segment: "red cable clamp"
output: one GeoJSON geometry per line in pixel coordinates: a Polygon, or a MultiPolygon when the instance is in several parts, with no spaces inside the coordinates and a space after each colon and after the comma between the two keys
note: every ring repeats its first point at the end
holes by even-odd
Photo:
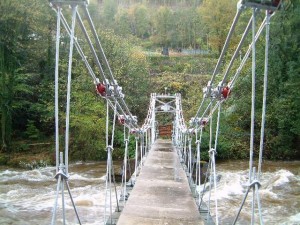
{"type": "Polygon", "coordinates": [[[208,123],[208,118],[204,118],[200,120],[200,126],[204,126],[203,127],[207,125],[208,123]]]}
{"type": "Polygon", "coordinates": [[[279,6],[280,0],[273,0],[272,2],[272,6],[277,7],[279,6]]]}
{"type": "Polygon", "coordinates": [[[136,129],[131,129],[130,132],[130,134],[135,134],[137,132],[136,129]]]}
{"type": "Polygon", "coordinates": [[[229,95],[231,91],[229,87],[227,86],[223,88],[221,93],[224,99],[228,99],[227,98],[229,95]]]}
{"type": "Polygon", "coordinates": [[[100,83],[99,82],[96,86],[96,89],[97,93],[101,95],[102,96],[106,96],[106,86],[104,84],[100,83]]]}
{"type": "Polygon", "coordinates": [[[125,116],[124,115],[120,115],[118,118],[119,123],[122,125],[126,124],[125,123],[125,116]]]}

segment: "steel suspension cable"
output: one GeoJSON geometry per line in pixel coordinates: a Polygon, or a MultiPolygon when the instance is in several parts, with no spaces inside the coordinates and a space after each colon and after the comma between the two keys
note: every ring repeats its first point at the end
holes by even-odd
{"type": "MultiPolygon", "coordinates": [[[[99,38],[96,31],[95,27],[88,10],[87,11],[87,7],[88,6],[84,7],[84,12],[87,18],[87,20],[91,28],[92,33],[96,41],[96,45],[102,57],[104,65],[105,65],[109,72],[109,75],[113,84],[113,85],[117,85],[107,59],[103,49],[99,38]]],[[[133,119],[133,117],[126,103],[122,97],[121,99],[120,99],[125,109],[127,115],[132,119],[133,119]]]]}
{"type": "Polygon", "coordinates": [[[218,225],[218,210],[217,193],[217,183],[216,170],[215,155],[217,152],[217,145],[219,133],[220,120],[221,108],[221,103],[219,103],[218,111],[217,122],[215,137],[214,149],[212,151],[212,161],[214,177],[214,182],[215,200],[215,206],[216,220],[216,224],[218,225]]]}
{"type": "Polygon", "coordinates": [[[113,74],[107,59],[103,49],[98,35],[96,31],[96,29],[94,25],[93,21],[87,8],[87,6],[83,8],[85,14],[88,22],[91,28],[92,33],[96,41],[96,45],[102,58],[103,58],[103,61],[106,67],[109,71],[109,75],[114,84],[116,84],[114,79],[113,74]]]}
{"type": "Polygon", "coordinates": [[[243,199],[238,211],[238,212],[233,222],[233,225],[235,225],[237,221],[243,207],[245,203],[249,192],[251,187],[250,186],[248,187],[243,199]]]}
{"type": "Polygon", "coordinates": [[[56,224],[55,222],[57,211],[58,199],[59,191],[61,186],[62,178],[60,175],[58,178],[56,193],[55,201],[53,209],[52,216],[51,225],[55,225],[56,224]]]}
{"type": "Polygon", "coordinates": [[[104,223],[106,223],[106,218],[107,200],[107,193],[109,190],[109,207],[110,219],[111,225],[112,223],[112,199],[111,186],[112,182],[111,175],[111,166],[112,168],[111,161],[111,149],[109,145],[107,148],[107,165],[106,180],[106,184],[105,201],[104,219],[104,223]]]}
{"type": "Polygon", "coordinates": [[[227,77],[231,68],[232,68],[233,63],[237,57],[238,53],[239,53],[242,46],[251,28],[253,17],[254,16],[252,16],[249,21],[247,26],[237,47],[231,59],[223,76],[220,87],[221,86],[223,86],[223,83],[226,82],[227,77]]]}
{"type": "MultiPolygon", "coordinates": [[[[202,120],[205,116],[205,115],[207,112],[211,107],[214,101],[215,100],[211,98],[210,102],[209,103],[205,109],[204,110],[204,111],[200,117],[202,120]]],[[[198,115],[197,113],[195,118],[199,117],[198,116],[198,115]]],[[[190,126],[189,128],[191,128],[190,126]]],[[[205,101],[205,98],[204,99],[205,101]]]]}
{"type": "Polygon", "coordinates": [[[140,164],[139,164],[141,168],[143,164],[143,134],[141,131],[140,138],[140,164]]]}
{"type": "MultiPolygon", "coordinates": [[[[248,59],[252,49],[253,41],[252,41],[246,53],[243,58],[237,71],[233,77],[232,81],[231,79],[230,89],[232,90],[236,81],[236,80],[240,74],[242,69],[244,66],[247,60],[248,59]]],[[[265,26],[266,21],[266,17],[261,24],[255,36],[255,41],[257,41],[263,30],[265,26]]]]}
{"type": "Polygon", "coordinates": [[[183,153],[184,159],[184,163],[186,163],[187,157],[187,134],[185,134],[184,137],[184,144],[183,153]]]}
{"type": "MultiPolygon", "coordinates": [[[[96,77],[93,71],[93,70],[90,65],[86,58],[80,45],[76,37],[74,40],[74,42],[75,46],[79,54],[84,62],[89,73],[93,80],[96,81],[97,78],[96,77]]],[[[69,36],[71,35],[71,30],[67,22],[67,21],[62,13],[63,12],[60,12],[61,16],[61,21],[63,25],[69,36]]],[[[54,11],[55,11],[57,12],[58,11],[54,9],[54,11]]]]}
{"type": "Polygon", "coordinates": [[[219,101],[218,108],[217,123],[215,137],[214,149],[217,151],[217,146],[219,133],[220,123],[221,107],[221,101],[219,101]]]}
{"type": "Polygon", "coordinates": [[[63,152],[60,153],[60,157],[58,157],[59,151],[59,116],[58,93],[58,88],[59,84],[58,80],[59,70],[59,54],[60,34],[61,12],[61,7],[60,3],[57,7],[57,21],[56,44],[56,52],[55,63],[56,61],[55,70],[55,126],[56,156],[56,173],[55,177],[57,180],[57,186],[56,197],[53,211],[51,224],[54,225],[56,217],[57,210],[58,198],[59,190],[61,190],[62,200],[62,210],[63,224],[66,224],[65,208],[64,191],[64,182],[66,182],[67,187],[68,191],[75,213],[78,220],[79,224],[81,224],[76,207],[73,200],[69,187],[68,180],[69,177],[68,172],[68,158],[69,136],[69,129],[70,107],[71,83],[71,77],[73,53],[74,41],[75,26],[77,5],[72,5],[72,26],[70,32],[70,42],[68,67],[67,84],[66,122],[65,141],[65,158],[63,156],[63,152]],[[64,159],[66,160],[64,164],[64,159]]]}
{"type": "Polygon", "coordinates": [[[135,139],[136,143],[135,154],[135,183],[136,181],[137,176],[138,164],[138,138],[139,140],[138,134],[136,134],[135,139]]]}
{"type": "Polygon", "coordinates": [[[107,158],[106,173],[106,181],[105,198],[104,215],[104,224],[106,223],[106,219],[107,201],[107,197],[108,185],[110,188],[110,182],[109,184],[110,178],[110,171],[109,173],[110,167],[110,155],[108,147],[109,142],[108,138],[109,139],[108,135],[109,129],[109,103],[110,102],[106,101],[106,139],[105,137],[106,141],[107,158]]]}
{"type": "Polygon", "coordinates": [[[124,204],[125,204],[127,192],[127,163],[128,151],[129,135],[129,129],[128,131],[128,135],[126,135],[126,128],[124,125],[124,141],[125,145],[124,160],[124,171],[123,169],[124,177],[124,185],[123,196],[124,200],[123,198],[124,204]]]}
{"type": "MultiPolygon", "coordinates": [[[[252,187],[253,192],[252,201],[252,207],[251,224],[254,224],[254,216],[255,198],[256,196],[257,201],[259,214],[260,224],[263,224],[261,208],[259,193],[259,189],[260,185],[259,181],[261,173],[262,153],[263,149],[261,146],[263,142],[265,117],[266,98],[267,82],[267,74],[268,58],[269,26],[269,22],[270,16],[268,12],[266,12],[266,16],[260,28],[257,32],[245,56],[241,65],[243,65],[246,57],[250,54],[252,48],[252,55],[255,50],[255,43],[257,39],[261,33],[266,24],[266,38],[265,61],[264,80],[263,95],[262,118],[260,146],[258,172],[258,176],[255,172],[255,167],[253,167],[253,163],[250,158],[249,169],[249,186],[248,190],[245,195],[241,205],[233,223],[234,224],[236,223],[239,216],[248,194],[248,193],[252,187]]],[[[256,69],[255,68],[255,61],[252,56],[252,68],[256,69]]],[[[250,144],[250,156],[253,156],[253,152],[251,152],[251,142],[250,144]]],[[[252,71],[252,81],[253,79],[253,74],[255,74],[255,71],[252,71]]],[[[239,70],[235,76],[238,76],[240,71],[239,70]]],[[[252,105],[253,103],[253,91],[252,93],[252,105]]]]}
{"type": "Polygon", "coordinates": [[[117,208],[119,212],[119,208],[117,196],[117,191],[115,183],[114,172],[112,157],[113,146],[114,140],[115,125],[117,110],[115,106],[114,109],[114,114],[113,118],[112,131],[111,143],[109,146],[109,102],[107,99],[107,105],[106,124],[106,140],[107,160],[107,168],[106,185],[105,204],[104,222],[105,220],[106,222],[106,216],[107,192],[109,189],[109,205],[110,219],[112,224],[112,180],[114,183],[114,191],[115,189],[117,208]],[[112,179],[113,176],[113,181],[112,179]]]}
{"type": "Polygon", "coordinates": [[[114,143],[115,129],[116,120],[117,110],[116,105],[118,104],[115,103],[114,113],[113,118],[113,123],[112,132],[111,145],[112,149],[114,147],[114,143]]]}
{"type": "Polygon", "coordinates": [[[193,162],[192,173],[193,175],[194,173],[194,166],[195,168],[195,181],[194,183],[196,187],[195,190],[195,195],[197,191],[198,175],[198,167],[197,169],[198,163],[198,145],[197,147],[198,143],[197,145],[198,137],[198,127],[196,127],[194,131],[195,135],[195,141],[194,143],[196,144],[196,148],[194,152],[194,158],[196,154],[196,162],[193,162]]]}
{"type": "MultiPolygon", "coordinates": [[[[94,58],[104,80],[106,80],[106,77],[103,70],[100,62],[94,48],[92,43],[88,35],[87,31],[81,18],[79,13],[77,11],[77,16],[79,19],[79,24],[88,42],[92,53],[93,53],[94,57],[94,58]]],[[[82,50],[77,40],[77,38],[75,38],[75,45],[85,64],[88,70],[94,81],[94,83],[97,83],[98,81],[91,67],[86,59],[82,50]]],[[[128,113],[129,112],[126,113],[116,97],[112,96],[112,99],[116,102],[118,107],[123,115],[128,113]]],[[[70,36],[70,29],[63,15],[62,15],[61,19],[65,28],[69,34],[70,36]]],[[[131,112],[129,115],[132,118],[131,112]]],[[[112,108],[114,107],[110,104],[112,108]]]]}
{"type": "MultiPolygon", "coordinates": [[[[201,125],[200,130],[199,140],[197,140],[197,158],[198,168],[197,166],[198,170],[198,185],[200,188],[201,182],[201,162],[200,164],[201,156],[201,146],[202,136],[203,128],[201,125]]],[[[199,190],[199,194],[198,196],[199,200],[198,204],[200,207],[200,192],[199,190]]]]}
{"type": "MultiPolygon", "coordinates": [[[[235,28],[240,16],[243,9],[243,7],[239,7],[237,11],[227,36],[220,55],[217,63],[215,68],[213,72],[212,79],[211,77],[210,84],[212,85],[214,81],[215,77],[218,73],[224,56],[226,51],[227,51],[229,44],[231,38],[235,28]]],[[[197,118],[203,106],[205,99],[206,98],[203,98],[198,109],[194,118],[197,118]]]]}
{"type": "MultiPolygon", "coordinates": [[[[212,119],[213,118],[211,115],[209,125],[210,125],[209,138],[209,163],[210,161],[209,166],[211,172],[212,169],[212,163],[213,163],[211,154],[212,146],[212,134],[213,136],[212,119]]],[[[210,213],[211,194],[212,179],[212,175],[210,172],[209,178],[209,182],[210,184],[209,189],[208,206],[208,211],[209,213],[207,214],[211,214],[210,213]]],[[[211,105],[210,107],[210,111],[212,109],[211,105]]]]}
{"type": "Polygon", "coordinates": [[[59,77],[59,63],[60,37],[60,33],[61,27],[60,29],[61,13],[61,8],[62,7],[58,6],[57,11],[57,23],[56,42],[56,46],[55,65],[55,138],[56,158],[56,173],[58,173],[59,167],[59,99],[59,81],[58,83],[59,77]]]}
{"type": "MultiPolygon", "coordinates": [[[[75,203],[72,197],[70,199],[74,209],[75,213],[77,219],[79,224],[81,225],[82,224],[77,210],[75,204],[75,203]]],[[[66,184],[69,195],[69,196],[73,196],[71,194],[69,183],[68,180],[66,180],[66,184]]],[[[63,197],[62,199],[64,199],[63,197]]],[[[65,218],[64,219],[65,221],[65,218]]]]}
{"type": "Polygon", "coordinates": [[[190,134],[188,136],[188,150],[189,148],[188,155],[189,155],[188,160],[188,167],[189,179],[190,184],[192,180],[192,146],[191,148],[192,138],[190,134]]]}
{"type": "Polygon", "coordinates": [[[106,101],[106,147],[109,146],[109,101],[106,101]]]}
{"type": "MultiPolygon", "coordinates": [[[[99,69],[104,80],[107,80],[100,62],[90,39],[88,35],[87,31],[81,18],[79,12],[77,12],[77,16],[79,21],[79,24],[87,41],[89,44],[91,51],[92,52],[97,65],[99,69]]],[[[76,38],[75,39],[75,45],[85,64],[88,70],[94,81],[95,84],[96,82],[97,84],[98,80],[95,75],[84,54],[76,38]]],[[[118,107],[122,112],[120,113],[129,115],[132,119],[133,119],[132,115],[129,110],[126,104],[122,98],[120,98],[121,102],[121,105],[119,102],[116,97],[112,96],[113,99],[117,102],[118,106],[118,107]],[[124,110],[125,109],[127,111],[126,114],[124,110]],[[122,104],[124,107],[125,108],[123,110],[122,104]]],[[[70,35],[70,29],[65,19],[62,14],[62,16],[61,19],[69,35],[70,35]]],[[[115,79],[113,82],[115,83],[115,79]]]]}
{"type": "MultiPolygon", "coordinates": [[[[233,87],[235,83],[235,82],[241,71],[241,70],[249,57],[249,55],[251,51],[253,43],[251,43],[248,50],[243,58],[242,62],[241,62],[240,66],[237,70],[236,74],[234,75],[232,80],[229,86],[231,91],[233,87]]],[[[255,41],[258,39],[265,25],[266,17],[261,24],[255,36],[255,41]]],[[[208,97],[209,96],[204,96],[200,105],[194,118],[196,118],[198,117],[200,112],[203,107],[206,97],[208,97]]],[[[244,34],[248,33],[248,29],[250,29],[250,24],[252,24],[252,16],[251,19],[250,19],[246,29],[245,30],[244,34]]],[[[223,78],[222,83],[224,83],[226,79],[229,72],[229,68],[232,68],[230,67],[232,66],[228,67],[228,71],[225,72],[224,76],[226,76],[226,77],[223,78]]],[[[210,106],[208,105],[202,114],[203,115],[199,118],[203,118],[207,111],[210,106]]],[[[243,35],[242,39],[245,39],[245,35],[243,35]]],[[[242,44],[241,42],[244,42],[244,40],[239,42],[242,44]]],[[[236,49],[236,55],[238,51],[236,49]]],[[[232,62],[230,63],[233,63],[233,59],[232,62]]],[[[234,58],[235,57],[231,58],[234,59],[234,58]]]]}
{"type": "MultiPolygon", "coordinates": [[[[206,176],[205,177],[204,184],[201,194],[201,199],[199,199],[199,210],[201,206],[203,201],[204,193],[206,189],[206,186],[208,178],[208,174],[210,174],[211,170],[210,166],[208,166],[207,168],[206,176]]],[[[209,158],[209,160],[208,165],[210,165],[211,163],[211,158],[209,158]]],[[[207,207],[208,209],[208,213],[210,213],[209,206],[207,207]]],[[[208,202],[210,202],[209,200],[208,202]]]]}
{"type": "Polygon", "coordinates": [[[264,74],[263,93],[263,99],[262,112],[261,127],[260,144],[259,155],[258,174],[258,180],[260,180],[261,174],[262,161],[263,149],[264,138],[265,122],[266,109],[267,97],[268,74],[268,64],[269,46],[269,42],[270,22],[270,15],[268,11],[266,11],[266,31],[265,44],[266,42],[265,49],[265,57],[264,74]]]}
{"type": "Polygon", "coordinates": [[[79,25],[87,41],[93,56],[97,66],[98,66],[100,72],[104,80],[106,80],[107,79],[104,72],[101,64],[96,52],[94,48],[91,40],[88,34],[84,24],[79,13],[77,11],[77,16],[79,23],[79,25]]]}
{"type": "Polygon", "coordinates": [[[67,176],[68,174],[68,160],[69,140],[69,129],[70,111],[70,107],[71,87],[71,78],[73,54],[74,40],[75,26],[76,18],[77,4],[76,6],[72,6],[72,23],[70,40],[69,59],[68,69],[67,92],[66,114],[66,122],[65,141],[65,168],[67,176]]]}
{"type": "Polygon", "coordinates": [[[210,83],[213,84],[215,77],[219,71],[219,69],[221,65],[222,61],[226,51],[227,51],[229,44],[231,38],[237,23],[243,9],[241,6],[240,8],[238,8],[235,16],[231,26],[224,44],[222,50],[215,68],[213,72],[213,74],[210,83]]]}
{"type": "MultiPolygon", "coordinates": [[[[249,46],[250,51],[248,50],[244,57],[240,67],[239,66],[238,72],[238,76],[240,72],[242,67],[243,67],[246,61],[249,56],[249,54],[251,51],[250,47],[249,46]]],[[[257,40],[263,29],[265,24],[265,20],[264,20],[261,25],[257,34],[256,35],[256,40],[257,40]]],[[[204,118],[204,117],[211,105],[214,100],[211,101],[211,102],[206,108],[202,114],[203,115],[199,118],[204,118]]],[[[205,100],[205,96],[196,114],[196,116],[197,118],[199,114],[205,100]]],[[[252,18],[251,18],[248,24],[244,34],[249,33],[248,32],[248,30],[251,23],[252,25],[252,18]]],[[[210,114],[208,118],[212,115],[217,108],[220,103],[219,101],[215,106],[214,108],[210,114]]],[[[232,89],[236,78],[237,78],[237,73],[234,77],[232,83],[231,81],[230,89],[232,89]]],[[[229,71],[230,70],[226,71],[223,79],[222,83],[226,81],[225,80],[229,71]]],[[[245,39],[245,35],[243,35],[243,38],[241,39],[245,39]]],[[[231,66],[227,68],[231,68],[231,66]]],[[[233,62],[234,61],[230,62],[233,63],[233,62]]],[[[252,45],[251,46],[252,48],[252,45]]],[[[234,57],[233,58],[234,60],[234,57]]]]}
{"type": "MultiPolygon", "coordinates": [[[[213,149],[212,148],[212,144],[213,130],[212,124],[213,120],[212,121],[213,117],[212,115],[209,119],[210,119],[210,123],[209,121],[210,126],[209,141],[209,150],[213,149]]],[[[210,112],[212,112],[212,105],[210,105],[210,112]]]]}
{"type": "MultiPolygon", "coordinates": [[[[116,102],[115,104],[113,120],[112,132],[111,143],[111,149],[113,152],[114,143],[115,129],[116,119],[117,111],[116,102]]],[[[111,155],[111,163],[112,169],[111,167],[113,180],[115,193],[117,207],[118,213],[120,210],[119,211],[118,195],[116,186],[115,177],[114,167],[112,157],[111,155]]],[[[112,217],[112,214],[111,215],[112,217]]]]}
{"type": "Polygon", "coordinates": [[[250,157],[249,164],[249,174],[250,184],[252,180],[253,157],[254,147],[254,140],[255,112],[255,93],[256,89],[255,85],[256,77],[256,49],[255,30],[255,22],[256,24],[255,15],[256,13],[254,8],[253,7],[253,11],[252,34],[252,42],[253,40],[252,47],[252,84],[251,93],[252,91],[251,100],[251,119],[250,138],[250,154],[249,159],[250,157]]]}
{"type": "Polygon", "coordinates": [[[260,224],[263,225],[264,223],[263,224],[263,219],[262,215],[260,199],[259,192],[259,187],[257,183],[255,185],[255,190],[257,201],[259,213],[260,224]]]}

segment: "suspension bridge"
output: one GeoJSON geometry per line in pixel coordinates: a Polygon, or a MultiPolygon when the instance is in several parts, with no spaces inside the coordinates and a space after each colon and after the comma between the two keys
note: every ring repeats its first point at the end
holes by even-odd
{"type": "Polygon", "coordinates": [[[88,9],[88,0],[53,0],[49,3],[57,15],[55,71],[55,124],[56,156],[56,171],[57,187],[52,216],[51,225],[57,224],[57,211],[61,209],[63,224],[67,224],[66,218],[65,193],[66,188],[79,224],[81,224],[80,216],[74,203],[69,183],[70,178],[68,169],[69,159],[69,132],[73,52],[75,47],[85,65],[98,94],[106,103],[106,141],[107,163],[104,218],[102,224],[219,224],[218,205],[217,197],[211,202],[211,193],[217,193],[217,183],[218,179],[215,159],[217,151],[220,122],[221,107],[226,101],[232,91],[239,76],[251,53],[252,67],[251,124],[249,150],[249,172],[246,192],[237,209],[232,224],[236,224],[238,220],[249,193],[252,192],[251,202],[252,208],[251,224],[257,223],[263,224],[260,195],[260,179],[262,175],[261,165],[262,161],[267,92],[269,39],[270,19],[283,4],[281,0],[240,0],[237,4],[237,10],[221,53],[210,80],[203,90],[203,97],[194,116],[187,124],[184,120],[180,94],[151,94],[150,102],[147,116],[142,126],[138,125],[137,118],[130,111],[125,99],[122,88],[118,84],[109,65],[88,9]],[[259,155],[258,165],[254,165],[253,155],[254,149],[254,134],[256,83],[256,43],[265,30],[265,54],[263,94],[259,155]],[[61,26],[65,29],[70,39],[67,78],[67,97],[65,119],[65,147],[61,151],[59,140],[59,87],[58,83],[59,75],[61,26]],[[114,177],[112,154],[114,147],[114,136],[116,120],[124,126],[124,140],[125,144],[121,192],[118,195],[114,177]],[[221,70],[222,63],[240,17],[247,10],[252,10],[252,14],[240,40],[222,75],[221,70]],[[158,113],[169,113],[173,115],[172,134],[170,141],[159,139],[158,124],[156,117],[158,113]],[[204,127],[209,127],[209,160],[205,172],[201,163],[201,147],[202,135],[204,127]],[[130,135],[136,138],[134,172],[129,178],[127,173],[129,160],[128,147],[130,135]],[[249,33],[253,36],[248,48],[235,72],[230,71],[249,33]],[[81,46],[83,39],[79,42],[75,33],[77,23],[89,47],[88,53],[81,46]],[[264,20],[258,25],[257,15],[265,14],[264,20]],[[64,15],[65,11],[71,15],[70,25],[64,15]],[[204,202],[203,196],[206,191],[209,196],[208,201],[204,202]],[[88,55],[92,55],[94,68],[89,60],[88,55]],[[208,188],[199,189],[201,185],[207,185],[208,188]],[[57,203],[61,195],[61,204],[57,203]],[[221,81],[217,75],[223,76],[221,81]]]}

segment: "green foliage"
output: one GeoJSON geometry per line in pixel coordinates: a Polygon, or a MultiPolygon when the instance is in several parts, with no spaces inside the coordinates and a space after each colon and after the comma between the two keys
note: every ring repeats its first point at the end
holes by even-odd
{"type": "Polygon", "coordinates": [[[149,78],[149,65],[146,56],[139,47],[135,47],[132,43],[117,36],[113,32],[105,31],[101,31],[100,34],[101,39],[103,42],[103,47],[106,53],[110,53],[106,55],[111,66],[116,79],[118,80],[119,85],[123,87],[125,95],[125,99],[130,108],[130,110],[136,114],[140,120],[138,122],[143,123],[143,119],[146,115],[150,93],[149,86],[150,79],[149,78]]]}
{"type": "Polygon", "coordinates": [[[34,87],[33,84],[37,84],[35,80],[38,76],[39,69],[43,64],[43,69],[46,69],[46,64],[41,62],[46,62],[47,55],[40,56],[40,54],[48,51],[36,51],[40,46],[45,44],[48,39],[49,30],[47,30],[48,26],[44,26],[45,22],[49,22],[49,11],[48,4],[41,0],[21,1],[14,0],[10,1],[3,0],[0,4],[0,71],[1,93],[0,98],[1,114],[1,131],[2,141],[1,148],[4,150],[9,150],[11,145],[11,138],[13,134],[13,130],[22,131],[26,130],[26,117],[30,118],[29,109],[35,102],[37,97],[33,91],[34,87]],[[47,37],[46,40],[42,38],[47,37]]]}
{"type": "MultiPolygon", "coordinates": [[[[114,149],[113,153],[113,157],[117,159],[123,159],[124,156],[125,142],[124,138],[123,127],[119,126],[118,125],[115,134],[114,149]]],[[[129,135],[128,150],[129,159],[130,158],[134,158],[135,156],[135,146],[136,148],[135,140],[135,136],[129,135]]],[[[128,132],[127,128],[126,131],[127,132],[128,132]]]]}
{"type": "MultiPolygon", "coordinates": [[[[194,116],[202,97],[202,88],[207,84],[217,59],[214,55],[191,55],[185,56],[179,51],[199,49],[220,52],[236,9],[236,1],[230,0],[219,1],[181,0],[127,0],[115,1],[105,0],[101,6],[99,1],[93,0],[90,7],[100,38],[115,77],[124,90],[126,99],[131,111],[137,115],[141,125],[147,112],[151,92],[164,93],[166,88],[169,93],[182,93],[185,121],[194,116]],[[177,49],[177,57],[147,56],[139,44],[152,51],[162,47],[177,49]]],[[[54,70],[54,42],[55,16],[45,0],[1,0],[0,5],[0,106],[1,128],[1,149],[6,150],[18,149],[22,151],[30,150],[28,142],[16,145],[17,140],[40,141],[43,137],[52,141],[54,128],[54,89],[53,84],[54,70]]],[[[294,0],[288,9],[279,11],[271,20],[271,37],[268,96],[265,148],[265,157],[273,159],[292,159],[299,158],[300,130],[300,100],[298,90],[300,86],[299,66],[300,62],[299,49],[300,1],[294,0]]],[[[93,84],[79,56],[75,53],[73,63],[70,132],[70,160],[80,159],[84,160],[105,159],[105,102],[96,96],[93,84]]],[[[224,104],[221,119],[220,137],[218,144],[218,158],[247,158],[249,150],[250,98],[251,83],[250,72],[251,64],[247,63],[230,98],[224,104]]],[[[67,58],[69,43],[63,30],[62,36],[59,87],[60,129],[60,148],[64,148],[64,118],[66,95],[67,58]]],[[[122,127],[117,127],[114,146],[114,157],[122,158],[124,143],[122,127]]],[[[257,65],[263,65],[264,57],[264,44],[257,44],[257,65]]],[[[201,149],[203,156],[207,157],[209,131],[205,129],[201,149]]],[[[257,93],[262,93],[262,80],[263,68],[258,66],[257,71],[257,93]]],[[[255,133],[260,133],[260,109],[256,113],[255,133]]],[[[132,136],[129,143],[129,155],[133,157],[135,149],[135,140],[132,136]]],[[[163,123],[170,123],[173,116],[157,118],[163,123]]],[[[255,154],[257,155],[260,135],[255,135],[255,154]]],[[[241,24],[236,28],[239,34],[246,23],[242,17],[241,24]]],[[[256,108],[261,109],[262,99],[258,94],[256,108]]],[[[237,39],[233,38],[232,46],[236,45],[237,39]]],[[[78,40],[82,38],[79,33],[78,40]]],[[[229,53],[233,51],[230,46],[229,53]]]]}
{"type": "Polygon", "coordinates": [[[35,161],[37,160],[31,161],[33,162],[20,161],[19,163],[19,167],[26,169],[28,169],[32,170],[41,168],[46,167],[48,166],[49,162],[45,161],[41,159],[42,160],[35,161]]]}
{"type": "Polygon", "coordinates": [[[116,33],[124,37],[128,37],[132,35],[141,39],[144,41],[150,40],[152,46],[155,45],[159,47],[188,48],[198,49],[200,48],[204,49],[207,41],[203,32],[200,15],[196,6],[199,6],[201,1],[197,0],[192,1],[187,1],[171,2],[165,1],[163,2],[157,1],[154,5],[152,1],[138,1],[128,2],[120,1],[117,6],[115,2],[104,1],[103,6],[103,19],[99,20],[101,27],[113,29],[116,33]],[[171,7],[172,3],[176,3],[177,7],[171,7]]]}
{"type": "Polygon", "coordinates": [[[154,42],[155,42],[161,46],[165,46],[166,47],[170,46],[173,34],[174,34],[173,24],[174,20],[173,13],[170,8],[161,6],[163,7],[161,7],[159,8],[155,17],[154,23],[156,31],[156,35],[154,38],[154,42]]]}
{"type": "Polygon", "coordinates": [[[34,121],[30,120],[29,120],[27,124],[27,127],[25,133],[28,137],[30,139],[38,139],[40,135],[40,132],[34,124],[34,121]]]}
{"type": "Polygon", "coordinates": [[[97,160],[106,158],[105,147],[105,107],[104,103],[101,99],[97,100],[96,95],[90,82],[89,77],[85,74],[84,74],[76,78],[73,83],[72,106],[70,121],[71,142],[70,143],[70,154],[73,159],[90,160],[97,160]]]}
{"type": "Polygon", "coordinates": [[[299,67],[300,59],[299,55],[300,45],[300,33],[295,31],[298,29],[300,22],[300,1],[298,0],[293,2],[287,11],[283,11],[277,14],[273,21],[271,28],[271,38],[270,67],[269,72],[270,76],[269,89],[269,113],[268,117],[269,127],[267,134],[267,144],[270,149],[268,153],[271,158],[288,158],[292,159],[300,156],[299,150],[300,134],[300,115],[299,111],[300,105],[299,91],[298,90],[300,86],[300,71],[299,67]]]}
{"type": "MultiPolygon", "coordinates": [[[[271,27],[269,55],[269,67],[268,86],[267,109],[265,134],[264,157],[271,159],[294,159],[299,158],[299,129],[300,125],[299,120],[300,116],[299,111],[300,104],[298,90],[300,86],[299,73],[299,56],[300,39],[299,33],[295,32],[300,23],[300,1],[295,1],[288,9],[277,12],[275,16],[271,18],[271,27]]],[[[245,67],[230,97],[227,101],[225,107],[225,116],[221,121],[222,125],[221,130],[221,134],[224,138],[223,142],[219,141],[220,147],[220,157],[225,158],[232,157],[243,158],[248,157],[250,136],[251,84],[251,62],[248,62],[245,67]],[[230,147],[228,151],[222,152],[222,144],[230,147]]],[[[264,44],[257,44],[257,75],[256,94],[255,133],[254,148],[255,156],[258,156],[261,123],[262,92],[264,55],[264,44]]]]}
{"type": "Polygon", "coordinates": [[[205,30],[207,35],[207,41],[212,49],[220,53],[225,42],[226,37],[232,21],[236,10],[236,5],[237,1],[233,0],[224,0],[220,1],[216,0],[204,0],[202,5],[198,9],[199,14],[205,30]]]}
{"type": "Polygon", "coordinates": [[[104,0],[103,3],[103,16],[104,20],[108,26],[112,26],[114,23],[114,19],[117,12],[117,2],[115,1],[108,0],[104,0]]]}
{"type": "Polygon", "coordinates": [[[200,55],[185,55],[187,56],[169,57],[159,56],[155,56],[149,57],[151,67],[150,68],[151,74],[156,74],[164,72],[181,73],[188,74],[201,75],[205,75],[212,74],[214,66],[218,60],[207,57],[200,55]]]}
{"type": "Polygon", "coordinates": [[[149,36],[150,30],[150,21],[149,14],[145,5],[138,5],[133,8],[133,22],[132,27],[134,32],[132,33],[135,35],[140,38],[145,38],[149,36]]]}
{"type": "Polygon", "coordinates": [[[132,19],[131,16],[128,11],[122,8],[120,8],[117,13],[115,17],[115,30],[118,35],[126,37],[129,34],[133,33],[132,31],[132,27],[131,23],[132,19]]]}
{"type": "Polygon", "coordinates": [[[0,165],[6,165],[9,159],[8,155],[2,154],[4,153],[0,153],[0,165]]]}

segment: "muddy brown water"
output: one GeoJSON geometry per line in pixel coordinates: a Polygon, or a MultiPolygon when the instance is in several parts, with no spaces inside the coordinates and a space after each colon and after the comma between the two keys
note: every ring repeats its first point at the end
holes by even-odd
{"type": "MultiPolygon", "coordinates": [[[[0,224],[21,225],[50,225],[56,190],[55,167],[42,168],[33,170],[25,170],[2,167],[0,167],[0,224]]],[[[288,162],[272,162],[266,161],[263,165],[263,172],[260,191],[263,218],[265,224],[295,225],[300,223],[300,161],[288,162]]],[[[71,164],[69,169],[70,177],[70,185],[72,194],[78,209],[79,215],[83,224],[88,224],[92,225],[103,224],[104,216],[105,194],[105,178],[106,162],[80,163],[71,164]]],[[[245,183],[247,182],[248,170],[248,162],[244,161],[226,161],[224,162],[218,162],[216,169],[221,178],[217,186],[218,191],[216,195],[212,191],[211,198],[212,216],[214,216],[214,198],[218,199],[219,224],[231,224],[245,193],[245,183]]],[[[252,193],[250,193],[237,224],[250,224],[251,212],[251,206],[250,201],[252,197],[252,193]]],[[[77,224],[76,219],[71,203],[67,194],[65,195],[68,224],[77,224]]],[[[62,224],[61,208],[58,207],[57,224],[62,224]]],[[[203,197],[206,202],[209,197],[208,193],[203,197]]],[[[259,221],[256,217],[256,225],[259,221]]]]}

